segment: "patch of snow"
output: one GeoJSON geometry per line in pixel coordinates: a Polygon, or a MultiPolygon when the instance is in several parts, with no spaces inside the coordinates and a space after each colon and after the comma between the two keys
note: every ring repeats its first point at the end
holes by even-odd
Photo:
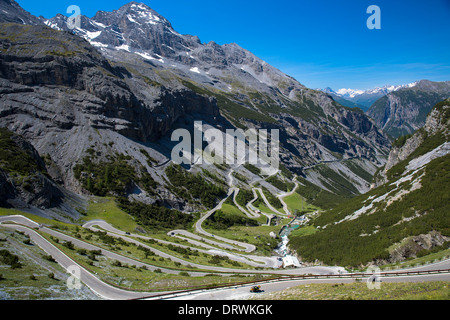
{"type": "Polygon", "coordinates": [[[97,26],[102,28],[106,28],[106,25],[103,24],[95,21],[94,20],[90,20],[91,24],[93,24],[97,26]]]}
{"type": "MultiPolygon", "coordinates": [[[[155,15],[151,12],[145,6],[141,5],[137,5],[133,4],[132,6],[129,6],[134,9],[133,13],[136,18],[140,19],[140,21],[144,21],[145,19],[145,23],[154,24],[154,25],[160,22],[162,20],[156,15],[155,15]]],[[[131,15],[127,15],[128,19],[133,22],[138,23],[131,15]]]]}
{"type": "Polygon", "coordinates": [[[135,20],[134,19],[131,15],[127,15],[128,20],[132,22],[140,25],[140,23],[135,20]]]}
{"type": "Polygon", "coordinates": [[[104,48],[108,47],[108,45],[98,42],[93,41],[89,41],[92,46],[97,47],[104,48]]]}
{"type": "Polygon", "coordinates": [[[102,32],[102,31],[91,32],[87,31],[86,32],[86,36],[88,39],[86,40],[90,40],[94,39],[99,36],[102,32]]]}
{"type": "Polygon", "coordinates": [[[45,22],[44,20],[44,24],[48,26],[53,29],[57,30],[61,30],[56,23],[52,23],[50,20],[46,20],[45,22]]]}
{"type": "Polygon", "coordinates": [[[159,63],[164,63],[164,59],[163,58],[158,55],[158,57],[160,57],[160,59],[154,57],[144,52],[135,52],[135,53],[148,60],[153,60],[161,62],[159,63]]]}
{"type": "Polygon", "coordinates": [[[162,45],[168,48],[174,52],[176,51],[173,49],[174,48],[165,44],[162,45]]]}
{"type": "Polygon", "coordinates": [[[146,53],[136,52],[136,54],[137,54],[144,58],[148,60],[157,60],[157,59],[151,56],[146,53]]]}
{"type": "MultiPolygon", "coordinates": [[[[170,32],[175,35],[179,37],[183,37],[178,33],[174,31],[174,30],[170,28],[165,28],[170,32]]],[[[188,48],[187,46],[186,48],[188,48]]]]}
{"type": "Polygon", "coordinates": [[[395,86],[393,85],[389,85],[382,87],[377,87],[373,89],[366,90],[362,90],[347,88],[343,88],[336,91],[334,92],[337,94],[341,96],[353,98],[360,95],[365,94],[375,94],[382,93],[387,94],[394,91],[398,91],[400,89],[405,88],[409,88],[413,87],[418,83],[416,82],[404,85],[399,85],[395,86]]]}
{"type": "Polygon", "coordinates": [[[130,52],[129,46],[125,44],[124,44],[120,46],[115,47],[117,48],[115,49],[122,50],[130,52]]]}
{"type": "Polygon", "coordinates": [[[338,90],[335,92],[339,95],[344,95],[348,96],[352,98],[356,96],[356,95],[360,95],[364,93],[366,91],[360,90],[356,90],[348,88],[349,89],[343,88],[338,90]]]}

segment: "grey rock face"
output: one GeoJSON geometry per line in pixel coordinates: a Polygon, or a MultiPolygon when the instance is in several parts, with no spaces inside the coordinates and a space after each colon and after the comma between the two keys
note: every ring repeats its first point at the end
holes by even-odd
{"type": "Polygon", "coordinates": [[[146,141],[153,141],[169,131],[173,122],[186,113],[196,112],[211,115],[218,115],[218,109],[213,100],[186,90],[172,92],[166,89],[161,89],[153,97],[153,101],[144,101],[138,98],[126,81],[132,77],[126,69],[113,66],[85,41],[78,37],[64,32],[56,32],[43,26],[27,27],[27,30],[22,30],[16,26],[6,26],[5,31],[15,41],[2,40],[2,44],[8,48],[0,61],[0,75],[2,79],[2,91],[9,94],[2,96],[2,115],[9,115],[23,113],[27,114],[34,113],[38,118],[49,120],[61,129],[70,129],[82,121],[89,120],[93,127],[115,130],[129,137],[146,141]],[[17,48],[22,40],[33,43],[25,53],[19,52],[17,48]],[[58,45],[67,41],[71,44],[62,48],[58,45]],[[39,38],[51,39],[40,42],[39,38]]]}
{"type": "Polygon", "coordinates": [[[33,25],[42,24],[39,18],[32,15],[26,11],[22,8],[20,6],[16,1],[12,0],[0,0],[0,22],[16,23],[20,24],[33,25]]]}
{"type": "Polygon", "coordinates": [[[442,246],[445,242],[450,240],[450,238],[443,236],[440,232],[432,231],[431,232],[417,236],[413,237],[406,243],[395,250],[390,254],[389,262],[392,263],[399,262],[412,257],[416,257],[419,252],[423,250],[429,250],[437,246],[442,246]]]}

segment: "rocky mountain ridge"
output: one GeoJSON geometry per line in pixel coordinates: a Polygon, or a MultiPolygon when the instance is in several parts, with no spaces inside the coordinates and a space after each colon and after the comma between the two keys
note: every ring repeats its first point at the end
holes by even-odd
{"type": "MultiPolygon", "coordinates": [[[[221,46],[214,43],[203,44],[194,36],[183,36],[174,31],[169,22],[146,6],[132,2],[113,12],[99,12],[92,20],[82,16],[82,28],[72,31],[64,31],[65,16],[27,25],[10,23],[0,12],[0,20],[3,24],[0,33],[0,65],[1,95],[0,124],[30,141],[40,154],[49,154],[60,173],[59,179],[65,187],[79,193],[89,193],[74,173],[75,165],[82,165],[85,158],[102,163],[113,161],[110,155],[116,154],[118,158],[124,157],[137,173],[134,180],[149,175],[157,183],[156,190],[144,191],[138,180],[128,186],[129,196],[151,203],[157,201],[176,208],[194,210],[195,208],[174,191],[165,172],[170,163],[170,153],[174,143],[170,141],[171,130],[182,127],[192,130],[194,120],[201,120],[208,126],[224,129],[243,128],[280,129],[280,157],[283,168],[301,175],[324,188],[334,189],[342,179],[355,185],[354,194],[368,190],[370,186],[367,176],[372,174],[384,163],[390,143],[369,118],[360,112],[341,106],[326,94],[305,87],[295,80],[235,44],[221,46]],[[319,163],[332,164],[333,175],[328,175],[314,166],[319,163]],[[347,168],[347,162],[358,162],[358,170],[347,168]]],[[[202,166],[190,168],[192,172],[201,174],[208,171],[224,183],[231,169],[202,166]]],[[[235,171],[254,182],[262,178],[240,166],[235,171]]],[[[274,193],[281,191],[269,183],[261,182],[274,193]]],[[[211,177],[204,176],[204,180],[211,181],[211,177]]]]}

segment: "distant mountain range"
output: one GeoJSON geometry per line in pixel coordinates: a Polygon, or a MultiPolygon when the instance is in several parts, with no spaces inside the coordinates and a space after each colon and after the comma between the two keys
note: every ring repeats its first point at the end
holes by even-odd
{"type": "Polygon", "coordinates": [[[416,82],[408,84],[394,86],[388,85],[381,87],[377,87],[373,89],[365,90],[360,90],[347,88],[343,88],[335,91],[329,87],[320,90],[332,95],[335,100],[343,105],[350,107],[358,107],[365,111],[369,109],[372,104],[380,98],[391,92],[393,92],[403,88],[409,88],[414,86],[418,83],[416,82]]]}
{"type": "Polygon", "coordinates": [[[411,134],[425,124],[425,120],[427,115],[435,104],[450,97],[450,81],[442,82],[434,82],[426,80],[422,80],[416,82],[404,85],[378,87],[367,91],[348,89],[341,89],[334,91],[329,87],[321,90],[331,95],[334,100],[343,105],[352,108],[359,108],[366,112],[376,123],[382,129],[394,139],[407,134],[411,134]]]}

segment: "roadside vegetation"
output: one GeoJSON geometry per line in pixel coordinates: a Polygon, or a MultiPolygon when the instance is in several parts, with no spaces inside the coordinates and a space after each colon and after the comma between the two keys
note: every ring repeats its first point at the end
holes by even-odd
{"type": "Polygon", "coordinates": [[[444,281],[435,281],[437,282],[403,283],[381,283],[381,290],[369,290],[365,282],[346,283],[334,284],[310,284],[298,286],[278,292],[257,295],[251,298],[262,300],[450,300],[450,294],[449,283],[444,281]]]}
{"type": "Polygon", "coordinates": [[[419,253],[416,258],[410,257],[403,261],[394,263],[386,264],[379,267],[383,270],[392,270],[400,268],[411,268],[436,262],[446,259],[450,258],[450,249],[443,250],[439,247],[435,247],[434,250],[425,250],[419,253]]]}
{"type": "Polygon", "coordinates": [[[268,178],[265,180],[277,188],[282,191],[287,192],[291,191],[295,186],[295,185],[293,182],[280,180],[277,176],[272,176],[268,178]]]}
{"type": "Polygon", "coordinates": [[[282,210],[283,206],[280,200],[274,195],[266,188],[265,187],[261,187],[261,189],[263,192],[267,200],[274,208],[282,210]]]}
{"type": "Polygon", "coordinates": [[[255,219],[251,219],[246,216],[238,209],[233,206],[227,204],[223,204],[223,209],[217,211],[212,215],[205,222],[205,226],[211,228],[218,230],[225,230],[233,226],[258,226],[259,224],[255,219]]]}
{"type": "Polygon", "coordinates": [[[82,289],[76,292],[68,289],[66,282],[68,275],[62,267],[55,263],[51,256],[49,256],[41,249],[32,243],[24,233],[0,226],[0,300],[18,300],[75,299],[100,299],[86,287],[82,284],[82,289]]]}
{"type": "Polygon", "coordinates": [[[101,198],[103,197],[92,197],[89,202],[87,210],[82,218],[82,219],[87,221],[96,220],[103,220],[115,227],[126,232],[135,232],[139,225],[135,219],[124,211],[120,209],[117,202],[115,198],[109,197],[101,198]]]}
{"type": "Polygon", "coordinates": [[[236,197],[236,202],[240,205],[245,208],[246,204],[251,201],[254,197],[253,193],[251,190],[243,189],[241,188],[237,196],[236,197]]]}

